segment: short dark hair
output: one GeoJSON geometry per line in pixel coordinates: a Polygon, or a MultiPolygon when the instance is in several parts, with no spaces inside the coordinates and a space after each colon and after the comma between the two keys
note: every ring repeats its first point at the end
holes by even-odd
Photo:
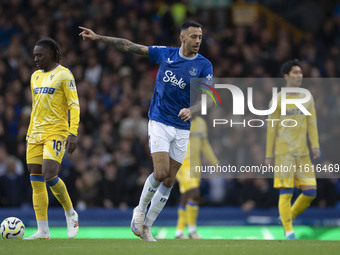
{"type": "Polygon", "coordinates": [[[58,43],[54,40],[51,38],[46,38],[39,40],[36,44],[36,46],[40,46],[48,48],[53,52],[53,60],[58,63],[60,63],[59,62],[61,58],[60,47],[58,43]]]}
{"type": "Polygon", "coordinates": [[[180,31],[184,30],[190,27],[194,27],[201,28],[202,30],[202,25],[199,23],[195,21],[189,20],[184,22],[180,25],[180,31]]]}
{"type": "Polygon", "coordinates": [[[290,60],[284,63],[281,67],[281,72],[280,70],[281,76],[284,76],[284,74],[289,74],[289,71],[290,73],[292,67],[295,66],[299,66],[301,69],[301,65],[298,59],[292,59],[294,60],[290,60]]]}

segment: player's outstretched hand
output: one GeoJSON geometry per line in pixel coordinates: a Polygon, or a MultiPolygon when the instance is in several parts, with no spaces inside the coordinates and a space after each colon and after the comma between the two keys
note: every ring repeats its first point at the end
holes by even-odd
{"type": "Polygon", "coordinates": [[[97,36],[98,35],[91,30],[91,29],[80,26],[78,27],[83,30],[79,35],[80,36],[82,36],[83,40],[88,39],[92,40],[96,40],[97,36]]]}
{"type": "Polygon", "coordinates": [[[186,121],[190,120],[191,116],[191,112],[189,108],[184,108],[182,109],[181,109],[178,115],[178,118],[179,116],[182,120],[186,121]]]}
{"type": "Polygon", "coordinates": [[[76,149],[78,141],[77,142],[77,137],[70,134],[67,138],[66,145],[66,149],[68,149],[68,153],[71,154],[72,154],[75,149],[76,149]]]}

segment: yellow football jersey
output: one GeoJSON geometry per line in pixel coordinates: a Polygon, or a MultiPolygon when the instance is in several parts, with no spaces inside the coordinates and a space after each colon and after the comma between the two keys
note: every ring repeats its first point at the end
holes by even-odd
{"type": "Polygon", "coordinates": [[[66,137],[70,134],[77,136],[78,132],[80,113],[79,103],[75,81],[71,72],[66,68],[60,65],[48,72],[43,72],[42,70],[38,70],[33,73],[31,77],[32,109],[29,128],[28,129],[27,136],[33,133],[57,134],[66,137]],[[70,113],[70,124],[68,120],[68,113],[70,113]]]}
{"type": "Polygon", "coordinates": [[[207,138],[207,127],[206,123],[204,119],[200,117],[195,117],[191,123],[190,136],[189,143],[186,155],[181,168],[190,168],[190,162],[192,166],[201,166],[201,151],[212,165],[217,165],[218,161],[209,142],[207,138]]]}
{"type": "MultiPolygon", "coordinates": [[[[267,134],[266,157],[269,158],[274,157],[274,150],[276,155],[283,155],[289,153],[293,154],[297,156],[308,155],[309,151],[307,144],[307,132],[312,148],[319,148],[316,114],[313,97],[308,102],[303,104],[306,109],[312,114],[310,115],[304,115],[296,105],[292,104],[287,104],[286,111],[286,115],[281,115],[281,92],[278,95],[278,103],[276,111],[268,117],[267,134]],[[297,123],[296,127],[286,127],[281,124],[283,120],[285,125],[293,126],[297,123]],[[278,120],[280,121],[269,121],[274,119],[278,120]],[[289,121],[289,119],[296,120],[295,121],[289,121]]],[[[305,97],[301,94],[287,94],[287,98],[292,99],[305,97]]]]}

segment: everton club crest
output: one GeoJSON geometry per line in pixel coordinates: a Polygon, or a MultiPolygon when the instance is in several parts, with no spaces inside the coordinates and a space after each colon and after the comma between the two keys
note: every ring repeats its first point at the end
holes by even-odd
{"type": "Polygon", "coordinates": [[[193,67],[189,70],[189,74],[192,76],[196,76],[198,71],[198,69],[194,67],[193,67]]]}

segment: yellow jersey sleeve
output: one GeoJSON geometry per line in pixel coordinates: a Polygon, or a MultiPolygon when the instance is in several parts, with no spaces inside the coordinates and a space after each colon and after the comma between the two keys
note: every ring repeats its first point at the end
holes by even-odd
{"type": "Polygon", "coordinates": [[[311,115],[307,117],[308,133],[308,135],[311,145],[312,148],[319,148],[318,134],[317,125],[317,121],[315,107],[314,101],[312,96],[309,111],[311,114],[311,115]]]}
{"type": "Polygon", "coordinates": [[[71,72],[70,72],[65,75],[63,82],[62,80],[62,85],[64,92],[65,95],[67,108],[69,112],[70,118],[69,116],[70,122],[70,124],[69,133],[75,136],[77,136],[78,132],[80,117],[80,112],[79,101],[76,86],[75,80],[71,72]]]}

